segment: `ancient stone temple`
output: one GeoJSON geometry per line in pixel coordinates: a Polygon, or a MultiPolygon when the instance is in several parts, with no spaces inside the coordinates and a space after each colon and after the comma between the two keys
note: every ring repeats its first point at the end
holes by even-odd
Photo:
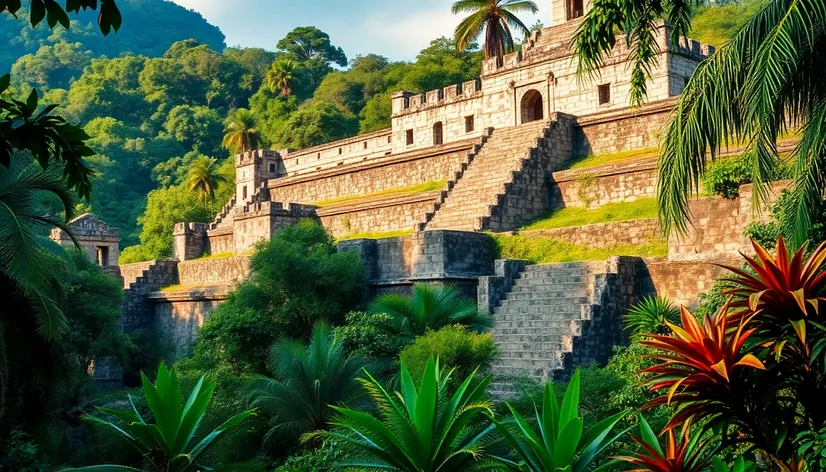
{"type": "MultiPolygon", "coordinates": [[[[96,261],[101,267],[112,270],[116,270],[118,263],[119,246],[120,238],[118,229],[111,227],[93,214],[87,213],[70,220],[68,224],[73,231],[76,240],[92,261],[96,261]]],[[[50,238],[64,246],[73,246],[74,243],[68,234],[59,228],[53,228],[50,238]]]]}
{"type": "MultiPolygon", "coordinates": [[[[531,33],[520,52],[484,61],[480,79],[423,93],[400,91],[392,95],[391,128],[301,150],[255,150],[236,156],[236,194],[210,224],[181,222],[174,227],[174,260],[143,263],[140,273],[176,287],[147,295],[153,307],[141,321],[185,349],[198,327],[249,269],[249,252],[255,243],[303,217],[317,218],[340,241],[339,250],[357,250],[367,266],[371,293],[406,290],[413,282],[452,283],[478,298],[479,308],[495,315],[494,335],[502,354],[496,373],[524,372],[538,379],[567,375],[574,366],[608,358],[613,344],[624,342],[620,315],[642,295],[659,294],[690,305],[721,271],[703,261],[725,261],[746,245],[742,229],[748,224],[750,189],[744,186],[737,200],[701,199],[691,205],[696,224],[688,238],[668,238],[667,257],[611,257],[606,260],[529,266],[525,261],[496,260],[489,233],[522,231],[525,224],[559,207],[597,207],[655,196],[657,144],[676,101],[693,69],[712,49],[686,38],[677,48],[668,43],[669,26],[661,23],[657,37],[660,52],[648,86],[648,104],[638,109],[629,108],[630,72],[627,47],[622,37],[592,81],[576,77],[577,60],[568,45],[590,3],[586,0],[552,0],[551,26],[531,33]],[[585,156],[619,154],[631,156],[621,162],[571,168],[571,163],[585,156]]],[[[543,236],[589,248],[606,248],[664,239],[654,218],[548,230],[543,236]]]]}

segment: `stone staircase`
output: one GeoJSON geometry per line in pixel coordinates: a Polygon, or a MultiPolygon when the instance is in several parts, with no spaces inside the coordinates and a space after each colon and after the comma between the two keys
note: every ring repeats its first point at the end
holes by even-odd
{"type": "Polygon", "coordinates": [[[537,121],[514,127],[495,129],[479,152],[450,191],[442,204],[437,207],[434,215],[428,217],[425,229],[448,229],[473,231],[482,229],[482,217],[490,215],[491,207],[496,205],[498,197],[506,191],[504,185],[512,180],[513,173],[521,169],[524,160],[529,157],[530,150],[537,146],[537,140],[544,135],[549,122],[537,121]]]}
{"type": "Polygon", "coordinates": [[[571,118],[557,113],[552,120],[531,122],[517,126],[494,129],[474,158],[448,192],[427,215],[419,229],[429,230],[442,229],[476,231],[489,229],[499,231],[513,229],[544,213],[549,206],[548,175],[568,162],[572,153],[571,118]]]}
{"type": "Polygon", "coordinates": [[[234,194],[231,199],[227,202],[221,210],[216,216],[214,220],[209,225],[208,229],[212,230],[217,228],[222,225],[222,223],[228,224],[232,224],[232,210],[235,206],[236,202],[236,197],[234,194]]]}
{"type": "Polygon", "coordinates": [[[515,377],[526,376],[540,382],[553,379],[564,379],[570,376],[574,368],[595,361],[602,364],[610,357],[613,346],[624,342],[625,338],[622,330],[621,315],[635,300],[637,259],[616,257],[607,261],[528,265],[520,272],[511,274],[510,287],[499,300],[490,302],[495,325],[491,332],[500,349],[500,357],[493,369],[495,379],[490,391],[493,395],[504,398],[515,396],[511,384],[515,377]]]}

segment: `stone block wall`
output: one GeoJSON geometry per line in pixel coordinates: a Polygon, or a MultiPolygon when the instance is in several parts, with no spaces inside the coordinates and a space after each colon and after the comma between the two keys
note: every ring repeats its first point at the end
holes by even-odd
{"type": "Polygon", "coordinates": [[[658,101],[652,100],[647,104],[638,109],[607,110],[578,117],[575,138],[576,155],[580,157],[592,154],[596,155],[654,148],[658,147],[672,111],[676,105],[676,98],[669,98],[658,101]]]}
{"type": "MultiPolygon", "coordinates": [[[[689,208],[691,222],[685,235],[674,234],[669,237],[669,260],[716,260],[721,257],[738,257],[740,252],[747,253],[753,252],[749,242],[743,234],[749,223],[756,220],[765,220],[769,216],[767,210],[757,215],[753,210],[753,186],[749,184],[740,186],[738,197],[729,200],[719,197],[704,197],[691,200],[689,208]]],[[[771,203],[778,198],[782,189],[789,185],[789,181],[781,181],[773,183],[769,190],[769,200],[766,207],[770,207],[771,203]]]]}
{"type": "Polygon", "coordinates": [[[417,281],[429,282],[450,283],[467,286],[466,293],[476,295],[477,278],[481,275],[493,274],[493,261],[494,247],[490,237],[484,233],[457,231],[433,230],[415,233],[411,235],[375,240],[352,240],[339,243],[339,250],[355,250],[359,252],[368,271],[369,283],[374,290],[382,290],[388,287],[397,286],[406,287],[417,281]]]}
{"type": "Polygon", "coordinates": [[[641,296],[662,296],[679,305],[684,305],[693,310],[697,305],[699,295],[710,290],[718,279],[729,272],[714,264],[719,264],[740,267],[742,260],[732,256],[718,258],[713,261],[672,261],[650,258],[645,258],[641,264],[640,285],[639,290],[641,296]]]}
{"type": "Polygon", "coordinates": [[[335,198],[365,195],[381,191],[421,184],[428,182],[450,179],[460,168],[468,153],[479,140],[473,139],[451,145],[390,157],[372,162],[347,166],[320,172],[307,176],[299,176],[276,179],[269,181],[270,198],[274,201],[310,204],[316,202],[335,198]]]}
{"type": "Polygon", "coordinates": [[[426,213],[430,210],[441,191],[437,190],[404,197],[386,198],[350,205],[339,205],[331,207],[318,209],[317,214],[324,227],[336,238],[357,234],[412,230],[416,224],[420,222],[426,213]]]}
{"type": "Polygon", "coordinates": [[[191,347],[195,340],[198,331],[222,302],[226,299],[228,291],[227,287],[211,287],[198,290],[189,289],[184,291],[170,292],[154,292],[148,296],[148,302],[153,305],[153,325],[159,340],[163,343],[174,346],[176,357],[182,357],[190,353],[191,347]]]}
{"type": "Polygon", "coordinates": [[[194,260],[178,263],[179,284],[186,286],[221,285],[234,285],[246,278],[250,270],[250,256],[242,255],[238,256],[212,259],[194,260]]]}
{"type": "Polygon", "coordinates": [[[518,233],[524,236],[550,238],[589,248],[603,248],[621,245],[635,245],[647,243],[653,239],[662,238],[657,218],[646,219],[601,223],[581,226],[557,228],[545,230],[538,230],[522,231],[518,233]]]}
{"type": "Polygon", "coordinates": [[[550,194],[552,208],[575,207],[583,207],[596,208],[611,203],[626,202],[655,196],[657,183],[657,162],[655,158],[590,168],[566,170],[553,173],[551,177],[550,194]]]}
{"type": "Polygon", "coordinates": [[[281,171],[281,175],[292,176],[309,174],[345,165],[378,159],[390,154],[393,148],[391,129],[385,129],[296,151],[292,150],[279,150],[281,171]]]}

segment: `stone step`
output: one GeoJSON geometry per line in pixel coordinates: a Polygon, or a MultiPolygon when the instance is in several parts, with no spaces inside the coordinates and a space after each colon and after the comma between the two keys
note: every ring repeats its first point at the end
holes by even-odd
{"type": "Polygon", "coordinates": [[[568,335],[574,332],[573,323],[579,322],[580,324],[589,320],[575,319],[568,320],[558,320],[553,322],[543,321],[507,322],[512,324],[497,326],[491,331],[492,336],[498,339],[503,339],[508,336],[515,335],[544,335],[553,336],[568,335]]]}
{"type": "Polygon", "coordinates": [[[526,286],[518,287],[523,290],[512,291],[503,298],[506,300],[535,300],[553,298],[560,298],[564,299],[577,298],[587,298],[588,294],[584,287],[580,285],[572,289],[557,289],[557,287],[552,285],[539,287],[535,290],[525,290],[526,286]]]}
{"type": "Polygon", "coordinates": [[[562,334],[557,330],[564,329],[563,334],[568,331],[572,321],[581,321],[586,320],[580,316],[571,314],[572,315],[561,315],[551,318],[546,316],[540,319],[516,319],[516,314],[513,319],[501,319],[497,316],[494,327],[494,333],[501,333],[506,331],[512,333],[514,330],[523,331],[529,334],[539,335],[540,334],[562,334]]]}
{"type": "MultiPolygon", "coordinates": [[[[506,343],[510,342],[519,343],[559,343],[561,340],[561,336],[555,333],[539,334],[532,332],[521,334],[498,334],[494,332],[493,335],[494,339],[505,339],[501,342],[506,343]]],[[[557,347],[553,349],[558,349],[558,345],[557,347]]]]}
{"type": "Polygon", "coordinates": [[[589,303],[588,297],[584,296],[571,297],[567,296],[550,296],[542,294],[534,298],[528,299],[523,298],[509,299],[502,300],[500,306],[510,308],[517,308],[522,307],[526,308],[547,307],[568,307],[577,305],[581,305],[589,303]]]}

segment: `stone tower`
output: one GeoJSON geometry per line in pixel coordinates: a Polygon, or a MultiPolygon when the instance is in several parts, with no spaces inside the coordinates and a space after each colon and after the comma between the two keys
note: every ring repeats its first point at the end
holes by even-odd
{"type": "Polygon", "coordinates": [[[236,155],[235,161],[236,175],[236,206],[243,206],[251,200],[252,196],[256,194],[261,186],[265,184],[268,179],[275,178],[284,174],[284,167],[279,155],[276,151],[266,150],[253,150],[236,155]]]}
{"type": "Polygon", "coordinates": [[[557,26],[571,21],[575,21],[582,18],[587,11],[592,7],[592,0],[551,0],[551,22],[550,26],[557,26]]]}

